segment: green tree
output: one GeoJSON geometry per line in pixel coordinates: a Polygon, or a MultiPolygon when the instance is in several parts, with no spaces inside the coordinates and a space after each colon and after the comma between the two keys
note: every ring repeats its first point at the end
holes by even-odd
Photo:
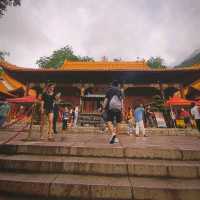
{"type": "Polygon", "coordinates": [[[149,67],[154,69],[161,68],[165,68],[163,64],[164,60],[162,58],[158,57],[151,57],[147,62],[147,63],[149,67]]]}
{"type": "Polygon", "coordinates": [[[171,127],[170,121],[171,121],[170,115],[170,111],[168,107],[165,106],[165,102],[164,99],[162,99],[160,95],[155,95],[152,99],[151,107],[152,111],[157,112],[162,112],[165,119],[165,121],[167,125],[167,127],[171,127]]]}
{"type": "Polygon", "coordinates": [[[157,111],[158,113],[158,111],[163,112],[165,111],[165,108],[164,103],[165,103],[163,99],[162,99],[160,95],[157,95],[153,96],[152,100],[151,107],[153,111],[157,111]]]}
{"type": "Polygon", "coordinates": [[[0,0],[0,17],[2,17],[5,13],[7,9],[8,6],[20,6],[21,4],[21,0],[0,0]]]}
{"type": "Polygon", "coordinates": [[[7,60],[5,58],[10,55],[10,53],[5,51],[0,51],[0,60],[7,60]]]}
{"type": "Polygon", "coordinates": [[[59,68],[63,64],[65,60],[72,61],[93,61],[93,58],[86,56],[80,57],[82,56],[75,55],[73,51],[71,46],[68,45],[60,49],[53,51],[52,55],[51,55],[47,57],[40,57],[39,60],[36,61],[36,64],[41,68],[59,68]]]}

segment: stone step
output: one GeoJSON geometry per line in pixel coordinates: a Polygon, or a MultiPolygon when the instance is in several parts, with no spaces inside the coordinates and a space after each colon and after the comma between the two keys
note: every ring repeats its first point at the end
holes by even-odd
{"type": "MultiPolygon", "coordinates": [[[[161,135],[168,136],[200,136],[200,134],[197,129],[187,128],[186,129],[180,128],[149,128],[149,127],[145,129],[147,134],[151,136],[161,135]]],[[[66,131],[67,134],[89,134],[87,133],[94,134],[99,134],[108,133],[108,130],[104,131],[102,131],[102,127],[87,126],[81,127],[83,126],[78,126],[74,128],[73,127],[71,128],[69,127],[66,131]]],[[[128,130],[128,128],[127,124],[122,124],[120,130],[120,134],[127,134],[128,130]]],[[[2,131],[11,131],[19,129],[23,126],[19,126],[18,128],[13,127],[10,129],[2,129],[2,131]]],[[[39,132],[40,127],[37,125],[36,125],[32,127],[33,131],[38,132],[39,132]]],[[[58,123],[58,127],[57,131],[60,132],[61,132],[61,124],[58,123]]],[[[47,127],[45,127],[46,129],[47,132],[47,127]]]]}
{"type": "MultiPolygon", "coordinates": [[[[3,200],[58,200],[57,198],[39,197],[24,196],[23,194],[23,196],[19,195],[11,194],[7,194],[3,193],[5,194],[0,194],[0,199],[3,200]]],[[[60,198],[59,198],[59,200],[65,200],[60,198]]]]}
{"type": "MultiPolygon", "coordinates": [[[[24,195],[23,196],[21,195],[7,194],[3,193],[5,194],[0,194],[0,200],[58,200],[58,198],[54,197],[56,198],[50,197],[35,197],[24,195]]],[[[59,198],[59,200],[66,200],[66,198],[59,198]]],[[[88,200],[90,199],[85,199],[88,200]]]]}
{"type": "Polygon", "coordinates": [[[112,199],[112,200],[116,199],[121,200],[126,199],[147,200],[199,200],[200,192],[200,180],[194,179],[168,179],[152,178],[130,177],[115,177],[93,176],[72,175],[60,174],[24,174],[20,173],[16,174],[3,172],[5,173],[0,173],[0,190],[1,194],[5,193],[31,196],[38,197],[66,198],[73,199],[73,198],[80,199],[112,199]]]}
{"type": "Polygon", "coordinates": [[[134,199],[139,200],[199,200],[200,194],[200,180],[198,179],[192,179],[187,180],[173,179],[153,178],[134,177],[130,179],[133,190],[134,195],[134,199]]]}
{"type": "MultiPolygon", "coordinates": [[[[187,128],[188,129],[172,128],[146,128],[146,133],[151,136],[153,135],[157,135],[174,136],[200,136],[200,135],[197,129],[187,128]]],[[[88,127],[83,127],[69,128],[66,132],[66,133],[73,134],[80,133],[84,134],[93,133],[93,134],[100,133],[100,134],[106,132],[107,134],[108,130],[104,131],[102,131],[102,128],[94,127],[90,127],[90,126],[88,127]]],[[[120,132],[122,134],[127,134],[128,130],[128,128],[127,124],[121,127],[120,132]]]]}
{"type": "Polygon", "coordinates": [[[136,159],[114,158],[105,158],[83,157],[77,157],[55,156],[23,155],[0,155],[0,171],[21,171],[26,172],[49,173],[57,173],[95,175],[102,175],[106,176],[110,175],[115,176],[140,176],[163,177],[186,178],[200,178],[200,161],[191,161],[153,160],[136,159]]]}
{"type": "Polygon", "coordinates": [[[182,149],[180,148],[169,147],[169,148],[159,146],[155,145],[149,146],[143,146],[139,147],[133,145],[124,147],[117,144],[112,145],[108,144],[100,145],[95,144],[91,145],[84,145],[84,142],[80,145],[67,145],[63,143],[54,143],[46,142],[48,143],[36,142],[16,142],[9,144],[0,144],[0,154],[24,154],[41,155],[74,156],[79,156],[102,157],[108,157],[123,158],[156,159],[179,160],[200,160],[200,151],[197,149],[192,149],[191,147],[182,149]]]}
{"type": "Polygon", "coordinates": [[[56,197],[58,198],[63,197],[67,198],[90,199],[132,199],[131,187],[129,181],[127,177],[113,177],[91,176],[72,175],[60,174],[28,174],[0,173],[0,192],[4,193],[24,195],[28,195],[42,197],[56,197]]]}

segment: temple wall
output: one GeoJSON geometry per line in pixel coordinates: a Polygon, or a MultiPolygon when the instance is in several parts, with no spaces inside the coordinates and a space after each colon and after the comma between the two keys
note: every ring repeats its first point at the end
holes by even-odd
{"type": "MultiPolygon", "coordinates": [[[[147,104],[151,102],[152,101],[152,97],[150,96],[126,96],[124,100],[124,103],[125,111],[127,110],[129,106],[135,107],[134,106],[137,104],[141,104],[139,103],[146,104],[147,104]]],[[[80,103],[80,97],[78,96],[63,96],[62,99],[63,100],[67,102],[72,104],[73,106],[81,104],[80,103]]],[[[94,101],[85,101],[84,104],[84,112],[94,112],[93,108],[96,107],[96,102],[94,101]]]]}
{"type": "Polygon", "coordinates": [[[152,96],[126,96],[124,102],[124,106],[126,111],[127,110],[129,106],[133,107],[137,105],[138,104],[142,103],[143,104],[147,104],[151,102],[152,98],[152,96]]]}
{"type": "Polygon", "coordinates": [[[80,103],[80,97],[78,96],[64,96],[60,97],[63,98],[61,99],[67,102],[72,104],[73,106],[81,104],[80,103]]]}

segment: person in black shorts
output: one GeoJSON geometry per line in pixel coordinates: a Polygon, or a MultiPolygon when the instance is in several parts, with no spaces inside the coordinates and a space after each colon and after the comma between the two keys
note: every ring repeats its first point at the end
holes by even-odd
{"type": "Polygon", "coordinates": [[[119,87],[119,82],[117,81],[113,81],[112,84],[111,88],[106,92],[106,94],[103,107],[104,109],[107,113],[107,122],[109,131],[112,136],[109,142],[111,144],[118,143],[119,141],[116,135],[119,133],[120,123],[122,120],[122,112],[123,102],[122,93],[119,87]],[[116,132],[115,134],[114,129],[113,127],[114,121],[116,121],[116,132]]]}
{"type": "Polygon", "coordinates": [[[41,127],[40,131],[41,131],[40,135],[40,139],[45,139],[43,133],[43,132],[45,121],[46,116],[48,120],[48,140],[54,140],[53,135],[53,112],[55,96],[54,92],[55,86],[55,84],[50,83],[49,85],[48,83],[46,90],[43,94],[41,100],[41,127]]]}

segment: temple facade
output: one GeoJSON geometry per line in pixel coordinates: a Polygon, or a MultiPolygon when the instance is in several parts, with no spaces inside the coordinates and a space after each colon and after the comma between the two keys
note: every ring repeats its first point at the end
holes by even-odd
{"type": "MultiPolygon", "coordinates": [[[[167,99],[175,94],[177,94],[184,98],[198,98],[200,93],[198,87],[200,76],[200,66],[185,68],[150,69],[145,61],[125,62],[121,61],[113,62],[103,61],[105,62],[73,62],[65,61],[61,67],[57,69],[22,68],[5,62],[0,62],[0,66],[3,70],[1,77],[1,85],[3,77],[7,77],[11,82],[15,81],[18,85],[18,90],[20,87],[24,91],[23,95],[34,95],[35,90],[37,94],[43,91],[45,84],[49,81],[56,82],[56,90],[62,93],[63,100],[74,106],[79,104],[82,112],[95,112],[103,101],[107,89],[109,88],[110,84],[113,80],[117,80],[121,83],[120,87],[125,96],[124,105],[126,110],[128,106],[133,106],[138,103],[146,104],[151,103],[153,96],[160,95],[163,99],[167,99]]],[[[1,87],[0,91],[5,92],[1,87]]],[[[12,92],[6,91],[8,93],[13,94],[12,92]]]]}

